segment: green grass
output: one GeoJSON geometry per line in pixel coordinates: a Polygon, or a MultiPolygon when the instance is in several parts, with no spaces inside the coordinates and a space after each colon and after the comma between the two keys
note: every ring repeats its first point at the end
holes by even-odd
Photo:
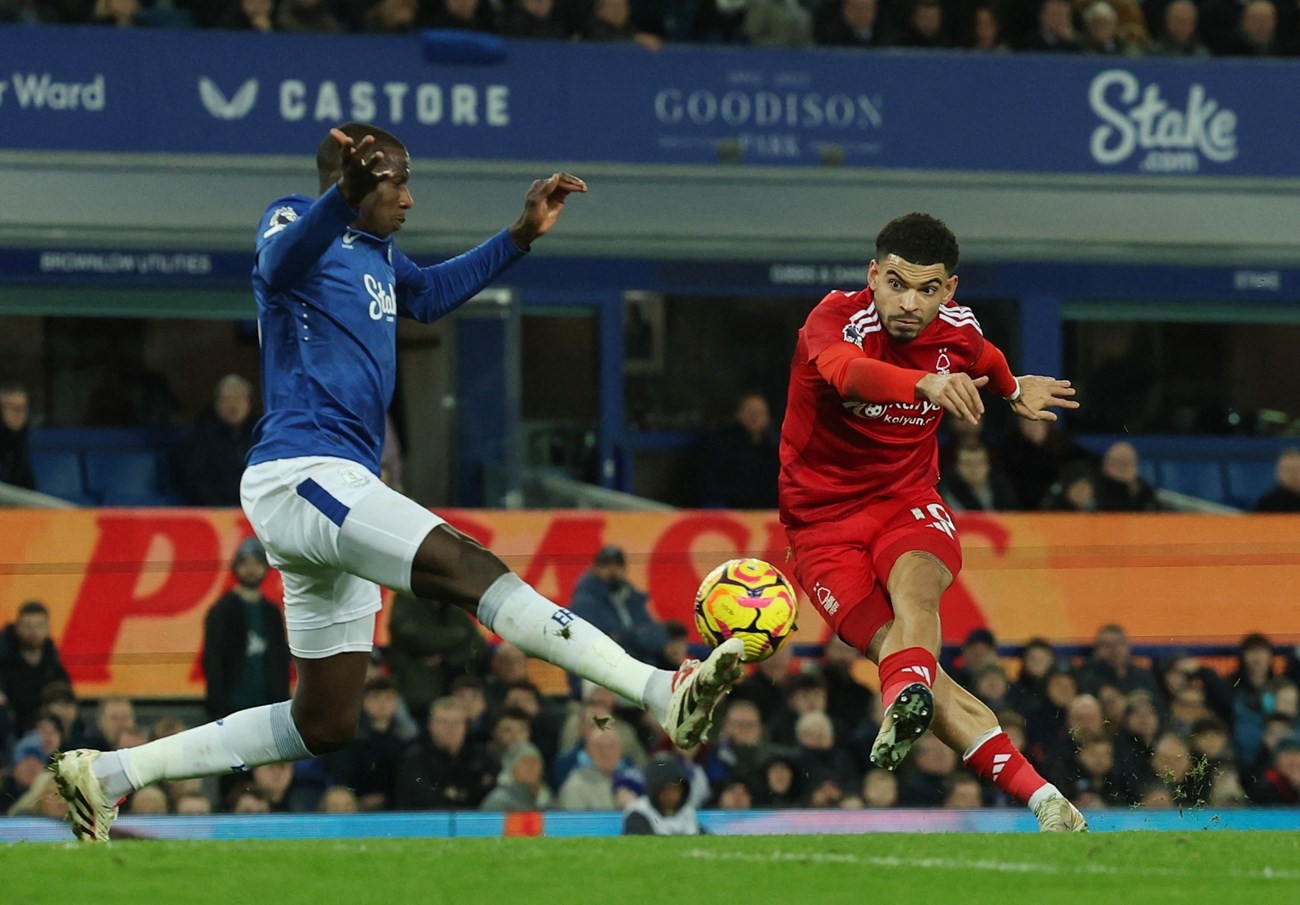
{"type": "Polygon", "coordinates": [[[123,841],[104,846],[41,843],[0,846],[0,901],[7,905],[167,905],[171,903],[226,905],[335,905],[468,905],[472,903],[597,905],[766,903],[884,905],[1006,905],[1019,902],[1154,905],[1167,903],[1300,902],[1300,834],[1211,831],[1196,833],[1120,833],[1080,835],[904,835],[557,839],[553,838],[212,842],[123,841]]]}

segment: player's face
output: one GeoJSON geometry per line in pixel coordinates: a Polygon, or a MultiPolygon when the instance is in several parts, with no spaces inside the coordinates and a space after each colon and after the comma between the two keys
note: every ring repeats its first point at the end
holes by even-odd
{"type": "Polygon", "coordinates": [[[400,151],[388,151],[385,156],[392,155],[393,175],[382,180],[377,187],[361,202],[360,215],[353,225],[357,228],[382,239],[401,229],[405,221],[406,211],[413,207],[413,199],[409,189],[410,170],[408,157],[400,151]]]}
{"type": "Polygon", "coordinates": [[[956,275],[949,275],[944,264],[915,264],[892,254],[886,256],[883,261],[872,260],[868,272],[868,283],[874,294],[875,304],[889,335],[898,342],[910,342],[936,318],[940,306],[954,297],[958,281],[956,275]]]}

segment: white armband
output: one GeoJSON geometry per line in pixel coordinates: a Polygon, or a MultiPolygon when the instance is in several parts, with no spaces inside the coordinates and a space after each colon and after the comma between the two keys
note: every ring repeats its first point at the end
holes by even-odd
{"type": "Polygon", "coordinates": [[[1015,402],[1021,397],[1022,393],[1018,377],[1014,378],[1016,381],[1016,388],[1014,393],[1008,397],[1004,397],[1007,402],[1015,402]]]}

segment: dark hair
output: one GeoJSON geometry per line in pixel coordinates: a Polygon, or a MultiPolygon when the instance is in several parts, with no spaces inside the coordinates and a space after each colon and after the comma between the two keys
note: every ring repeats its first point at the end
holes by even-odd
{"type": "MultiPolygon", "coordinates": [[[[321,184],[325,186],[336,181],[343,170],[340,145],[332,135],[327,134],[318,147],[316,157],[316,163],[321,184]]],[[[348,122],[335,127],[358,144],[367,135],[373,135],[377,150],[399,150],[406,154],[406,149],[402,142],[389,132],[371,124],[359,122],[348,122]]]]}
{"type": "Polygon", "coordinates": [[[24,384],[10,380],[0,381],[0,395],[7,395],[21,393],[27,395],[28,391],[24,384]]]}
{"type": "Polygon", "coordinates": [[[461,689],[471,689],[483,691],[485,687],[484,681],[477,676],[469,673],[461,673],[450,683],[449,692],[453,693],[461,689]]]}
{"type": "Polygon", "coordinates": [[[1244,653],[1248,650],[1254,648],[1262,648],[1268,650],[1271,654],[1273,651],[1273,646],[1271,642],[1267,637],[1260,633],[1252,633],[1243,637],[1239,644],[1239,652],[1244,653]]]}
{"type": "Polygon", "coordinates": [[[378,676],[366,683],[364,687],[364,693],[368,695],[375,692],[379,692],[396,691],[397,687],[395,683],[391,678],[383,676],[378,676]]]}
{"type": "Polygon", "coordinates": [[[1042,637],[1034,637],[1025,642],[1024,646],[1022,647],[1020,656],[1023,657],[1031,650],[1037,648],[1046,650],[1055,657],[1055,650],[1053,646],[1049,641],[1042,637]]]}
{"type": "Polygon", "coordinates": [[[668,619],[663,622],[663,627],[667,636],[671,640],[681,639],[690,637],[687,627],[682,621],[675,619],[668,619]]]}
{"type": "Polygon", "coordinates": [[[804,690],[825,690],[827,686],[825,679],[820,673],[799,673],[789,679],[787,687],[787,693],[792,693],[804,690]]]}
{"type": "Polygon", "coordinates": [[[31,614],[40,614],[48,617],[49,612],[46,606],[40,601],[33,600],[23,603],[19,608],[17,614],[18,617],[31,614]]]}
{"type": "Polygon", "coordinates": [[[77,704],[77,699],[70,683],[60,681],[51,681],[41,687],[40,696],[40,702],[42,706],[57,703],[64,703],[77,704]]]}
{"type": "Polygon", "coordinates": [[[521,689],[529,692],[540,701],[542,697],[540,689],[531,681],[527,679],[520,679],[509,683],[503,688],[507,692],[514,689],[521,689]]]}
{"type": "Polygon", "coordinates": [[[893,219],[881,230],[876,239],[876,259],[879,264],[889,255],[893,254],[911,263],[920,265],[943,264],[949,275],[954,273],[959,260],[959,247],[955,235],[940,219],[928,214],[915,212],[893,219]]]}
{"type": "Polygon", "coordinates": [[[223,809],[228,812],[233,812],[241,798],[247,795],[269,804],[271,799],[253,782],[246,782],[235,787],[228,792],[223,800],[223,809]]]}
{"type": "Polygon", "coordinates": [[[498,714],[493,722],[494,726],[504,720],[509,719],[517,720],[529,725],[532,723],[532,717],[525,711],[518,707],[504,707],[498,714]]]}

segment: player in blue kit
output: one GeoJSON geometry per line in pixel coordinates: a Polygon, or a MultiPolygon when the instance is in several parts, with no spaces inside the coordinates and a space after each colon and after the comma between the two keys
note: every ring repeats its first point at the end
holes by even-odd
{"type": "Polygon", "coordinates": [[[409,155],[397,137],[367,124],[349,123],[331,131],[317,152],[320,197],[289,196],[272,203],[258,225],[253,277],[261,345],[264,409],[241,485],[242,508],[283,580],[289,645],[297,661],[298,683],[292,700],[246,710],[135,748],[103,753],[81,749],[58,754],[50,764],[77,837],[105,842],[123,796],[155,782],[250,770],[261,763],[297,760],[338,750],[354,738],[383,585],[407,595],[453,601],[518,648],[602,685],[654,713],[676,745],[689,748],[703,741],[717,703],[741,676],[740,641],[724,642],[703,663],[688,660],[674,673],[634,660],[607,635],[537,593],[484,547],[378,480],[386,411],[395,389],[397,317],[430,322],[460,306],[521,257],[556,223],[570,193],[587,191],[581,179],[560,172],[531,184],[522,214],[512,225],[463,255],[430,267],[418,267],[392,243],[414,203],[409,188],[409,155]]]}

